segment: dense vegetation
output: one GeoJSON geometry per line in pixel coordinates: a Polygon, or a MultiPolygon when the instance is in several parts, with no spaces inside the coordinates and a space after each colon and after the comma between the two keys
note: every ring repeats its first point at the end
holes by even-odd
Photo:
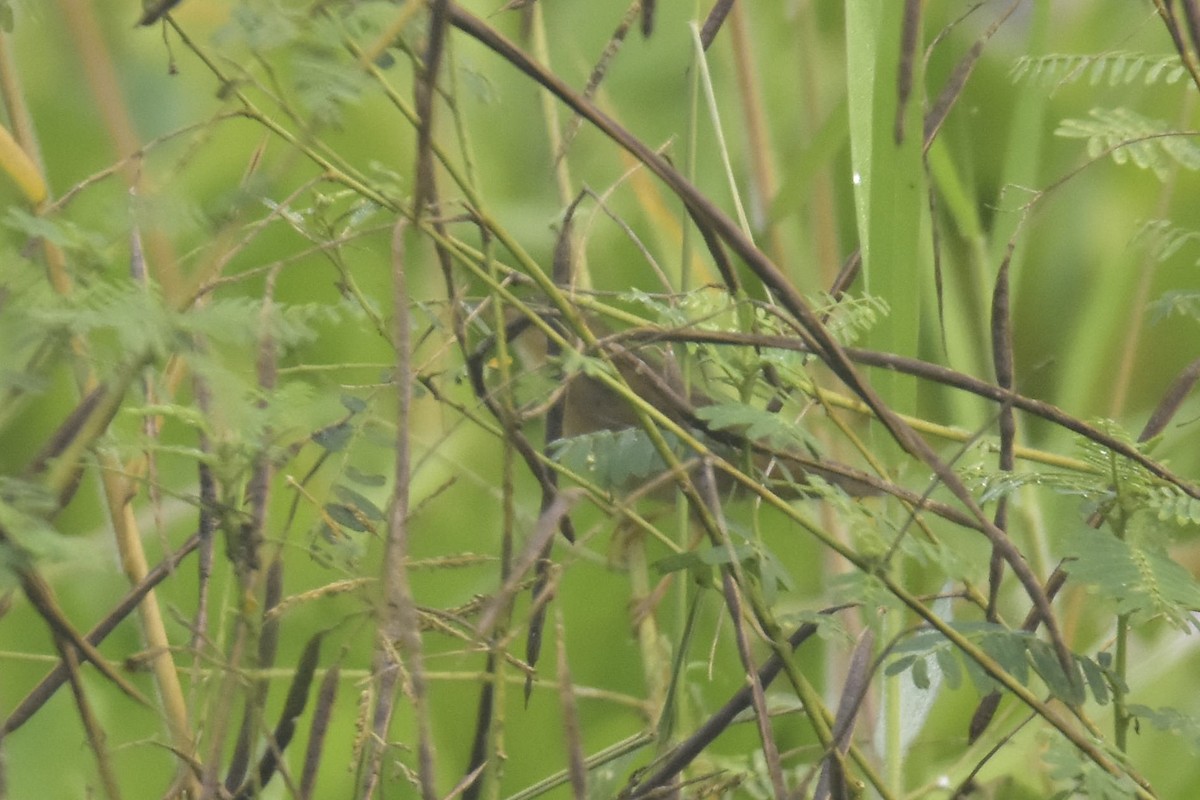
{"type": "Polygon", "coordinates": [[[0,797],[211,797],[1183,797],[1199,781],[1200,709],[1194,688],[1200,495],[1197,181],[1200,22],[1191,3],[908,2],[656,3],[243,0],[125,3],[0,1],[0,172],[0,556],[0,797]]]}

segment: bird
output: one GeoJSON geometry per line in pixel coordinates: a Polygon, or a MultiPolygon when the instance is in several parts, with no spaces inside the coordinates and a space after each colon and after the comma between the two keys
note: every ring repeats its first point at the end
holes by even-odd
{"type": "MultiPolygon", "coordinates": [[[[607,362],[616,378],[676,426],[697,436],[710,452],[736,466],[741,466],[787,499],[817,495],[824,491],[813,480],[814,476],[854,497],[879,494],[879,481],[868,474],[817,458],[796,448],[781,449],[768,442],[749,440],[745,426],[718,426],[706,420],[705,408],[717,406],[720,402],[688,380],[673,349],[662,343],[648,342],[628,331],[616,336],[594,317],[585,321],[597,338],[599,350],[584,353],[607,362]]],[[[599,479],[595,482],[617,494],[627,494],[654,482],[669,490],[674,486],[667,467],[645,434],[642,418],[634,404],[621,392],[589,370],[573,369],[559,374],[560,385],[547,417],[557,408],[562,423],[552,433],[548,448],[558,461],[599,479]]],[[[512,316],[506,328],[513,349],[527,369],[538,370],[552,361],[553,351],[543,330],[527,317],[512,316]]],[[[715,469],[716,487],[721,497],[736,498],[745,494],[726,470],[715,469]]],[[[677,446],[677,455],[694,470],[704,460],[669,434],[666,439],[677,446]]],[[[555,316],[543,317],[562,330],[555,316]]]]}
{"type": "Polygon", "coordinates": [[[163,17],[183,0],[149,0],[149,2],[145,2],[143,6],[143,13],[137,24],[140,26],[147,26],[152,25],[163,17]]]}

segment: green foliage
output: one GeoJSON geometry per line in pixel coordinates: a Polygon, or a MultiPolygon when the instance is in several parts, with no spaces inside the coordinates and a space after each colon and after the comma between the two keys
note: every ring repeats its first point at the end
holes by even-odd
{"type": "Polygon", "coordinates": [[[814,299],[813,304],[816,311],[825,317],[828,330],[844,345],[853,345],[864,335],[874,328],[880,319],[889,315],[890,307],[884,298],[866,294],[858,295],[846,293],[837,298],[824,294],[814,299]]]}
{"type": "MultiPolygon", "coordinates": [[[[1131,239],[1131,245],[1141,247],[1159,263],[1165,262],[1174,256],[1187,245],[1200,242],[1200,232],[1193,229],[1174,225],[1169,220],[1159,219],[1151,219],[1142,223],[1131,239]]],[[[1195,263],[1200,263],[1199,256],[1195,263]]]]}
{"type": "Polygon", "coordinates": [[[297,98],[304,109],[317,123],[325,125],[338,125],[342,118],[342,109],[358,101],[368,84],[368,78],[352,63],[345,63],[337,57],[337,50],[315,51],[298,53],[293,60],[292,68],[298,77],[296,84],[297,98]]]}
{"type": "MultiPolygon", "coordinates": [[[[586,477],[601,488],[610,490],[630,487],[637,482],[662,474],[667,466],[645,431],[631,428],[618,431],[602,431],[570,437],[550,444],[550,451],[553,458],[576,474],[586,477]]],[[[680,443],[667,433],[669,443],[674,440],[673,449],[677,455],[684,455],[680,443]]]]}
{"type": "Polygon", "coordinates": [[[49,336],[106,338],[111,333],[115,353],[129,354],[148,353],[161,358],[171,351],[178,328],[174,323],[182,318],[171,313],[157,296],[127,281],[115,282],[98,281],[59,301],[46,303],[33,314],[33,324],[49,336]]]}
{"type": "MultiPolygon", "coordinates": [[[[1190,228],[1175,225],[1165,219],[1151,219],[1140,225],[1130,243],[1142,248],[1159,264],[1165,263],[1190,245],[1200,242],[1200,232],[1190,228]]],[[[1150,318],[1157,323],[1174,316],[1182,316],[1200,320],[1200,293],[1188,290],[1168,290],[1149,304],[1150,318]]],[[[1193,260],[1194,265],[1200,264],[1200,256],[1193,260]]]]}
{"type": "Polygon", "coordinates": [[[757,543],[749,541],[729,546],[703,547],[694,551],[667,557],[654,562],[653,567],[659,574],[666,575],[676,572],[686,571],[696,580],[712,586],[713,567],[737,563],[754,576],[769,601],[774,602],[781,592],[792,591],[796,584],[781,560],[757,543]]]}
{"type": "Polygon", "coordinates": [[[1176,316],[1180,316],[1200,321],[1200,292],[1188,291],[1168,291],[1151,303],[1150,307],[1152,319],[1157,322],[1176,316]]]}
{"type": "MultiPolygon", "coordinates": [[[[1054,696],[1073,706],[1085,702],[1084,687],[1088,689],[1096,703],[1103,705],[1109,701],[1108,677],[1104,669],[1093,660],[1077,656],[1072,664],[1073,674],[1067,677],[1049,645],[1025,631],[1013,631],[992,622],[952,622],[952,627],[981,648],[995,664],[1025,685],[1035,672],[1054,696]]],[[[913,685],[921,689],[931,688],[930,671],[936,662],[937,672],[950,689],[958,689],[964,672],[968,675],[980,696],[997,689],[994,679],[976,662],[966,657],[940,632],[921,629],[893,647],[883,674],[891,676],[908,673],[913,685]]]]}
{"type": "Polygon", "coordinates": [[[217,342],[238,346],[247,346],[268,337],[271,343],[284,352],[317,339],[326,325],[340,321],[343,313],[335,306],[318,303],[297,304],[267,303],[249,298],[228,298],[201,305],[180,316],[178,325],[180,332],[205,337],[217,342]]]}
{"type": "Polygon", "coordinates": [[[4,227],[32,239],[43,239],[76,256],[82,262],[80,266],[95,267],[105,262],[110,254],[110,243],[105,236],[68,219],[57,217],[35,216],[18,207],[9,207],[3,219],[4,227]]]}
{"type": "MultiPolygon", "coordinates": [[[[1143,467],[1118,454],[1104,444],[1085,437],[1079,437],[1075,441],[1077,451],[1081,459],[1094,468],[1093,485],[1097,487],[1105,486],[1105,493],[1115,490],[1129,501],[1128,510],[1133,510],[1137,503],[1154,481],[1143,467]]],[[[1098,420],[1095,424],[1098,429],[1124,444],[1133,445],[1134,441],[1130,433],[1112,420],[1098,420]]]]}
{"type": "MultiPolygon", "coordinates": [[[[667,298],[635,290],[628,295],[628,299],[647,309],[661,325],[672,327],[690,327],[703,331],[751,331],[762,334],[788,336],[795,331],[779,315],[776,309],[764,304],[736,303],[725,293],[707,287],[667,298]]],[[[813,309],[825,319],[828,330],[843,344],[851,345],[873,328],[881,318],[888,315],[889,307],[884,299],[868,294],[845,293],[836,298],[823,292],[805,298],[813,309]]]]}
{"type": "MultiPolygon", "coordinates": [[[[47,344],[47,331],[36,324],[41,308],[54,302],[50,288],[31,270],[17,270],[0,268],[0,295],[3,299],[4,313],[0,313],[0,341],[4,342],[6,358],[0,359],[0,390],[24,393],[39,393],[45,389],[47,381],[46,375],[27,369],[27,364],[39,354],[47,344]]],[[[15,260],[10,253],[8,257],[0,258],[1,264],[13,264],[15,260]]]]}
{"type": "Polygon", "coordinates": [[[1139,704],[1131,704],[1128,709],[1137,719],[1187,742],[1193,751],[1200,752],[1200,717],[1173,706],[1169,707],[1154,708],[1139,704]]]}
{"type": "Polygon", "coordinates": [[[1165,180],[1174,164],[1192,171],[1200,169],[1200,147],[1190,142],[1190,135],[1176,129],[1165,121],[1147,117],[1130,109],[1121,107],[1113,109],[1096,108],[1089,111],[1090,119],[1063,119],[1055,133],[1062,138],[1086,140],[1087,154],[1093,159],[1108,155],[1118,164],[1132,163],[1140,168],[1152,170],[1160,180],[1165,180]]]}
{"type": "MultiPolygon", "coordinates": [[[[1096,596],[1114,601],[1116,614],[1131,616],[1131,624],[1139,625],[1161,616],[1184,631],[1192,627],[1191,612],[1200,607],[1200,584],[1167,553],[1166,545],[1184,529],[1198,524],[1200,503],[1175,487],[1162,485],[1137,465],[1090,440],[1080,440],[1079,447],[1084,460],[1096,467],[1093,481],[1070,480],[1071,490],[1092,500],[1096,508],[1106,514],[1112,528],[1112,533],[1076,526],[1063,538],[1063,554],[1072,560],[1066,567],[1072,579],[1087,584],[1096,596]]],[[[1128,442],[1130,438],[1111,423],[1101,423],[1101,429],[1128,442]]]]}
{"type": "Polygon", "coordinates": [[[1148,514],[1138,514],[1130,520],[1131,538],[1125,539],[1092,530],[1072,532],[1064,541],[1064,553],[1073,559],[1067,567],[1072,579],[1087,584],[1096,596],[1114,602],[1116,613],[1131,616],[1131,624],[1139,625],[1155,618],[1164,618],[1183,631],[1193,628],[1192,612],[1200,609],[1200,585],[1186,569],[1170,558],[1169,554],[1149,536],[1139,536],[1137,529],[1153,517],[1148,514]]]}
{"type": "MultiPolygon", "coordinates": [[[[871,795],[937,796],[951,780],[966,797],[980,774],[996,773],[993,794],[1154,798],[1165,776],[1192,768],[1130,751],[1125,730],[1197,744],[1197,722],[1182,709],[1136,706],[1135,658],[1191,630],[1200,592],[1184,560],[1200,517],[1193,425],[1170,425],[1156,446],[1132,442],[1164,379],[1195,355],[1129,310],[1130,298],[1162,292],[1147,318],[1200,314],[1195,288],[1175,270],[1198,238],[1181,220],[1196,204],[1190,182],[1170,179],[1200,164],[1185,118],[1167,124],[1189,76],[1156,19],[1120,6],[1075,11],[1067,44],[1047,4],[1031,4],[1019,26],[986,5],[962,20],[945,4],[856,0],[840,5],[739,4],[705,50],[693,47],[693,8],[658,3],[656,21],[598,3],[452,4],[436,69],[430,4],[240,0],[158,4],[171,16],[153,30],[104,25],[0,0],[0,28],[37,37],[0,62],[8,116],[7,126],[60,194],[33,209],[11,194],[0,220],[0,581],[16,599],[0,630],[0,716],[14,720],[66,630],[25,592],[44,576],[70,624],[88,628],[165,557],[135,632],[126,621],[102,652],[146,669],[156,714],[125,714],[128,700],[93,674],[71,692],[81,723],[39,706],[4,738],[12,796],[159,796],[194,767],[241,799],[281,790],[301,796],[374,796],[447,796],[484,755],[476,797],[543,796],[572,781],[575,796],[785,796],[804,792],[829,761],[828,720],[858,721],[845,741],[847,781],[871,795]],[[541,420],[570,380],[606,385],[629,408],[642,370],[663,373],[695,409],[661,408],[628,426],[547,442],[541,420]],[[1164,180],[1076,194],[1077,154],[1050,141],[1082,139],[1094,170],[1131,162],[1164,180]],[[711,466],[720,508],[684,509],[662,444],[701,489],[711,466]],[[44,736],[86,742],[96,761],[44,770],[44,736]],[[536,360],[537,329],[507,333],[519,309],[562,334],[547,359],[536,360]],[[1014,362],[1014,426],[1003,415],[996,356],[1014,362]],[[849,681],[838,669],[865,628],[878,643],[849,681]],[[94,559],[72,531],[111,532],[117,558],[94,559]],[[103,94],[82,70],[116,70],[124,99],[103,94]],[[975,728],[977,698],[996,692],[1006,712],[975,728]],[[777,675],[755,706],[746,677],[770,662],[777,675]],[[418,155],[437,184],[414,209],[418,155]],[[1062,559],[1069,584],[1051,602],[1042,587],[1062,559]],[[583,85],[605,112],[553,99],[583,85]],[[432,150],[416,154],[416,116],[429,112],[432,150]],[[868,726],[853,684],[885,700],[868,726]],[[1014,56],[1085,44],[1100,55],[1014,56]],[[1132,236],[1140,261],[1119,246],[1125,229],[1153,214],[1132,236]],[[730,263],[743,288],[719,285],[717,262],[730,263]],[[74,125],[85,108],[103,108],[99,125],[74,125]],[[694,756],[644,793],[641,781],[694,756]],[[982,746],[959,747],[967,718],[982,746]],[[1015,467],[996,457],[1012,433],[1015,467]],[[703,461],[682,439],[707,436],[703,461]],[[825,292],[842,266],[850,289],[825,292]],[[868,343],[844,356],[821,345],[868,343]],[[80,66],[76,50],[107,61],[80,66]]],[[[1158,673],[1186,688],[1190,664],[1178,659],[1158,673]]]]}
{"type": "Polygon", "coordinates": [[[294,42],[300,35],[303,28],[304,15],[297,9],[273,0],[262,0],[251,3],[238,3],[231,8],[229,23],[216,34],[215,43],[224,48],[243,46],[254,52],[266,53],[294,42]]]}
{"type": "Polygon", "coordinates": [[[1200,526],[1200,500],[1182,493],[1172,487],[1160,486],[1147,494],[1145,498],[1147,509],[1156,514],[1158,521],[1170,524],[1178,529],[1200,526]]]}
{"type": "Polygon", "coordinates": [[[1067,786],[1053,797],[1065,799],[1072,797],[1097,798],[1101,800],[1122,800],[1136,795],[1136,787],[1128,775],[1114,775],[1090,763],[1080,762],[1069,750],[1056,741],[1048,741],[1042,758],[1048,767],[1050,778],[1067,786]]]}
{"type": "Polygon", "coordinates": [[[790,423],[778,413],[741,403],[715,403],[697,409],[696,413],[699,418],[706,421],[715,430],[734,431],[750,440],[763,442],[781,448],[802,447],[810,441],[799,426],[790,423]]]}
{"type": "Polygon", "coordinates": [[[5,539],[0,542],[0,587],[10,591],[16,583],[14,568],[27,566],[32,561],[51,561],[68,556],[72,548],[48,521],[57,501],[40,484],[0,475],[0,528],[5,531],[5,539]]]}
{"type": "MultiPolygon", "coordinates": [[[[1190,245],[1200,242],[1200,233],[1194,229],[1176,225],[1166,219],[1150,219],[1141,224],[1132,238],[1131,244],[1143,249],[1159,264],[1167,262],[1190,245]]],[[[1149,315],[1153,322],[1157,323],[1174,316],[1181,316],[1200,320],[1200,293],[1188,290],[1168,290],[1149,304],[1149,315]]],[[[1193,260],[1193,265],[1200,265],[1200,255],[1193,260]]]]}
{"type": "Polygon", "coordinates": [[[1086,80],[1092,87],[1106,83],[1112,87],[1133,83],[1140,78],[1143,85],[1161,83],[1169,85],[1176,84],[1186,76],[1187,72],[1177,54],[1152,54],[1127,51],[1112,51],[1099,54],[1050,54],[1038,56],[1023,56],[1016,58],[1010,71],[1012,81],[1035,81],[1047,86],[1055,86],[1086,80]]]}

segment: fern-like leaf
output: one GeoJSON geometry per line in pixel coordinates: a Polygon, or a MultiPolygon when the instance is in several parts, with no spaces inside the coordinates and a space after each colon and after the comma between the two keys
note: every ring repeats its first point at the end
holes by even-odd
{"type": "Polygon", "coordinates": [[[708,422],[714,430],[729,430],[737,432],[752,441],[765,442],[781,449],[798,448],[808,443],[808,439],[802,433],[802,429],[792,424],[783,415],[741,403],[716,403],[698,408],[695,415],[708,422]]]}
{"type": "Polygon", "coordinates": [[[1162,486],[1147,496],[1147,507],[1156,514],[1158,521],[1172,523],[1180,528],[1200,525],[1200,500],[1183,493],[1174,487],[1162,486]]]}
{"type": "Polygon", "coordinates": [[[1093,86],[1106,82],[1111,86],[1133,83],[1140,76],[1144,85],[1159,83],[1175,84],[1187,74],[1177,54],[1151,54],[1127,51],[1117,51],[1093,55],[1071,54],[1054,54],[1020,57],[1015,62],[1009,74],[1014,83],[1023,80],[1035,81],[1048,85],[1070,84],[1085,79],[1093,86]]]}
{"type": "Polygon", "coordinates": [[[1134,716],[1149,723],[1154,727],[1189,743],[1193,751],[1200,752],[1200,718],[1175,707],[1153,708],[1138,704],[1129,704],[1128,711],[1134,716]]]}
{"type": "MultiPolygon", "coordinates": [[[[625,487],[662,473],[667,467],[645,432],[637,427],[616,431],[600,431],[562,439],[551,444],[551,454],[554,459],[577,474],[587,477],[600,487],[611,490],[625,487]]],[[[680,449],[670,433],[663,433],[676,451],[680,449]]]]}
{"type": "Polygon", "coordinates": [[[1176,130],[1164,121],[1146,117],[1129,109],[1120,107],[1115,109],[1091,109],[1089,119],[1064,119],[1056,131],[1057,136],[1086,140],[1088,155],[1096,159],[1107,153],[1120,165],[1131,161],[1140,168],[1152,170],[1161,180],[1167,177],[1172,164],[1191,170],[1200,169],[1200,148],[1193,144],[1184,133],[1176,130]]]}
{"type": "Polygon", "coordinates": [[[1192,625],[1191,612],[1200,608],[1200,586],[1186,569],[1172,560],[1164,550],[1154,544],[1123,540],[1108,534],[1087,530],[1076,532],[1069,536],[1065,545],[1066,553],[1074,559],[1067,568],[1072,579],[1093,586],[1097,595],[1112,599],[1116,604],[1118,614],[1126,614],[1139,621],[1161,616],[1182,630],[1189,630],[1192,625]]]}
{"type": "Polygon", "coordinates": [[[1061,739],[1047,738],[1042,758],[1047,766],[1051,777],[1060,783],[1070,785],[1069,789],[1054,795],[1054,797],[1085,797],[1094,800],[1126,800],[1137,795],[1135,784],[1127,774],[1114,775],[1087,760],[1079,758],[1078,753],[1063,743],[1061,739]]]}
{"type": "MultiPolygon", "coordinates": [[[[1072,678],[1068,680],[1051,646],[1025,631],[1014,631],[988,622],[957,622],[953,627],[985,651],[989,657],[1022,684],[1028,684],[1032,667],[1055,696],[1074,704],[1083,703],[1081,674],[1094,676],[1086,681],[1098,703],[1108,702],[1107,682],[1094,679],[1095,675],[1103,672],[1099,666],[1081,657],[1075,657],[1072,678]]],[[[921,687],[927,679],[930,655],[934,658],[944,678],[958,668],[949,664],[952,659],[958,661],[982,695],[995,689],[995,682],[976,662],[965,658],[939,631],[923,630],[892,649],[893,659],[885,669],[885,674],[896,675],[910,670],[915,685],[921,687]]]]}
{"type": "Polygon", "coordinates": [[[1157,322],[1173,316],[1184,316],[1200,321],[1200,292],[1192,291],[1167,291],[1149,305],[1151,319],[1157,322]]]}
{"type": "Polygon", "coordinates": [[[1159,263],[1163,263],[1175,255],[1188,244],[1200,244],[1200,231],[1173,225],[1168,219],[1152,219],[1142,223],[1131,238],[1130,244],[1142,248],[1159,263]]]}

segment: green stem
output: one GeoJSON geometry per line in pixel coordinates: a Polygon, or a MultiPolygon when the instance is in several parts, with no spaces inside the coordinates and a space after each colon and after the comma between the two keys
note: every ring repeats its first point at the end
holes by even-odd
{"type": "Polygon", "coordinates": [[[1114,671],[1121,681],[1114,681],[1113,689],[1114,721],[1114,739],[1117,749],[1123,753],[1127,750],[1128,731],[1132,721],[1132,716],[1129,712],[1123,687],[1127,674],[1129,619],[1128,614],[1120,614],[1117,619],[1114,671]]]}

